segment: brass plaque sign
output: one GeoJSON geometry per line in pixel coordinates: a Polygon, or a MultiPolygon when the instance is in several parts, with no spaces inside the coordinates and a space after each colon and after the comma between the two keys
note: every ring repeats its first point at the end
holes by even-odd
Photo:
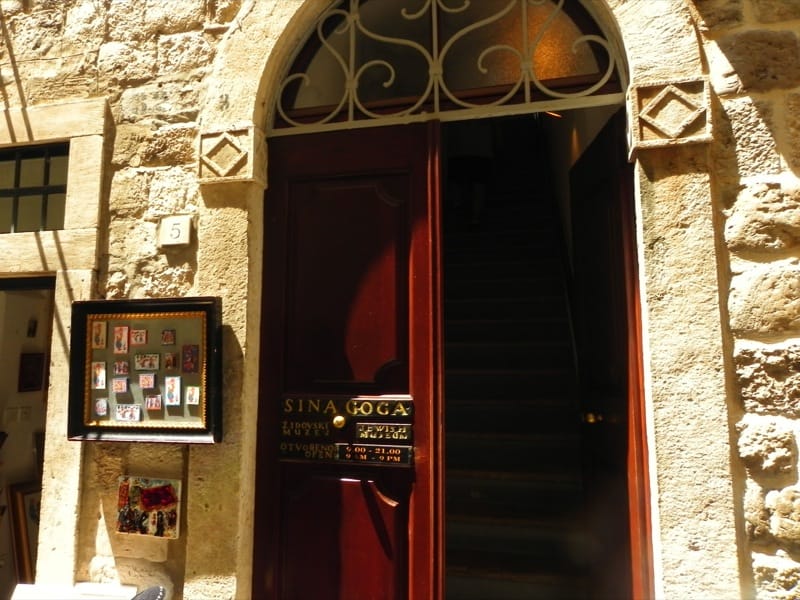
{"type": "Polygon", "coordinates": [[[413,401],[407,396],[393,396],[353,397],[349,396],[307,397],[293,395],[284,397],[282,408],[283,415],[303,415],[307,419],[316,415],[321,418],[328,418],[338,415],[353,417],[370,417],[374,418],[383,417],[398,419],[406,418],[411,419],[413,412],[413,401]]]}
{"type": "Polygon", "coordinates": [[[412,426],[409,424],[395,423],[356,423],[356,439],[359,441],[411,441],[412,426]]]}
{"type": "Polygon", "coordinates": [[[331,461],[338,460],[338,454],[336,445],[331,443],[315,443],[293,442],[287,442],[281,441],[279,448],[281,457],[287,459],[318,461],[331,461]]]}
{"type": "Polygon", "coordinates": [[[350,462],[391,465],[410,465],[412,462],[413,452],[413,448],[409,446],[377,445],[337,444],[338,454],[338,459],[350,462]]]}
{"type": "Polygon", "coordinates": [[[410,466],[413,461],[413,400],[407,395],[375,396],[313,395],[292,394],[283,396],[280,409],[278,453],[283,461],[342,462],[392,466],[410,466]]]}

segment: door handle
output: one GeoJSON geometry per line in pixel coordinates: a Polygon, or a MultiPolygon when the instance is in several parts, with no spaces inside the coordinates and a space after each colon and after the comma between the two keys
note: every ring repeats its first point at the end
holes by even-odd
{"type": "Polygon", "coordinates": [[[584,423],[592,425],[602,423],[605,419],[604,413],[596,412],[589,411],[582,414],[582,419],[584,423]]]}
{"type": "Polygon", "coordinates": [[[582,413],[582,420],[585,424],[592,425],[596,425],[604,423],[615,424],[619,423],[621,420],[618,414],[612,413],[605,413],[598,411],[587,411],[582,413]]]}

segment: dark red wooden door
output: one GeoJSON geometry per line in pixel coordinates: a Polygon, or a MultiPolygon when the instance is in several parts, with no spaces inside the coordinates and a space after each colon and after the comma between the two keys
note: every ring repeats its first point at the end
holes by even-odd
{"type": "Polygon", "coordinates": [[[595,593],[598,598],[639,599],[652,597],[650,526],[648,513],[649,495],[643,409],[643,376],[633,195],[632,186],[632,167],[624,156],[625,113],[620,109],[605,126],[571,169],[572,213],[575,299],[573,309],[575,316],[581,372],[582,408],[586,415],[582,441],[587,497],[587,519],[603,551],[595,569],[595,593]]]}
{"type": "Polygon", "coordinates": [[[438,597],[438,538],[439,498],[434,481],[436,450],[434,419],[439,401],[436,379],[438,357],[437,212],[438,164],[434,126],[416,125],[275,139],[270,144],[269,188],[265,208],[265,261],[257,499],[253,597],[306,600],[385,600],[438,597]]]}

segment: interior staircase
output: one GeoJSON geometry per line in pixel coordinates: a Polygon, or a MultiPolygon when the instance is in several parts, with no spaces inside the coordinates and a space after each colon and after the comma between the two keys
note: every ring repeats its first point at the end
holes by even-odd
{"type": "Polygon", "coordinates": [[[515,194],[508,197],[492,196],[475,225],[461,210],[446,211],[444,236],[445,298],[446,519],[446,587],[448,600],[580,599],[589,597],[581,467],[580,420],[576,399],[577,379],[564,273],[564,246],[555,211],[545,198],[537,200],[533,194],[515,194]]]}

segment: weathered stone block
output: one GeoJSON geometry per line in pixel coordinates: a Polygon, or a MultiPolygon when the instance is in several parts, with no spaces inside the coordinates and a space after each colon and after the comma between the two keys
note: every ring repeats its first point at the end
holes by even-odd
{"type": "Polygon", "coordinates": [[[756,17],[761,23],[772,23],[800,18],[800,0],[753,0],[753,5],[756,17]]]}
{"type": "Polygon", "coordinates": [[[788,259],[767,264],[754,264],[734,267],[728,304],[731,328],[736,335],[783,333],[800,330],[800,259],[788,259]]]}
{"type": "Polygon", "coordinates": [[[754,541],[768,541],[772,539],[769,533],[769,519],[770,515],[765,505],[765,491],[754,481],[747,478],[745,491],[744,504],[745,529],[749,538],[754,541]]]}
{"type": "Polygon", "coordinates": [[[199,192],[196,179],[191,171],[179,166],[153,171],[147,202],[146,218],[157,219],[165,215],[180,213],[196,212],[198,206],[199,192]]]}
{"type": "Polygon", "coordinates": [[[791,31],[750,30],[728,36],[720,40],[719,45],[737,71],[746,90],[761,91],[774,89],[796,87],[800,82],[800,44],[795,33],[791,31]]]}
{"type": "Polygon", "coordinates": [[[119,119],[122,123],[141,122],[151,118],[168,123],[183,123],[196,121],[200,104],[200,93],[199,86],[183,81],[164,82],[127,89],[122,93],[118,107],[119,119]]]}
{"type": "Polygon", "coordinates": [[[800,417],[800,344],[796,342],[769,346],[752,342],[737,344],[734,357],[737,380],[745,409],[751,413],[781,415],[792,418],[800,417]]]}
{"type": "MultiPolygon", "coordinates": [[[[742,89],[742,85],[735,70],[727,58],[715,42],[709,42],[706,47],[706,54],[709,65],[709,79],[712,87],[718,96],[723,97],[741,94],[742,89]]],[[[719,119],[715,121],[719,124],[719,119]]]]}
{"type": "Polygon", "coordinates": [[[206,6],[214,4],[210,2],[165,2],[161,0],[148,0],[142,3],[147,5],[146,15],[147,26],[161,34],[172,34],[201,29],[205,18],[206,6]]]}
{"type": "Polygon", "coordinates": [[[792,427],[785,422],[776,418],[753,415],[747,415],[737,424],[736,428],[739,433],[738,446],[739,455],[750,470],[756,475],[789,473],[795,469],[797,462],[797,446],[792,427]]]}
{"type": "Polygon", "coordinates": [[[126,167],[130,166],[137,167],[141,165],[141,156],[142,148],[146,146],[152,138],[154,134],[153,128],[149,125],[124,123],[117,127],[112,159],[112,164],[119,167],[126,167]]]}
{"type": "Polygon", "coordinates": [[[749,98],[737,98],[723,101],[723,109],[730,123],[731,137],[721,143],[732,144],[736,157],[738,176],[742,177],[780,173],[781,169],[780,155],[778,154],[773,134],[772,109],[768,102],[754,102],[749,98]]]}
{"type": "Polygon", "coordinates": [[[758,553],[753,553],[752,558],[753,572],[757,598],[761,598],[773,600],[794,600],[800,596],[800,564],[790,559],[785,552],[779,551],[774,555],[758,553]]]}
{"type": "Polygon", "coordinates": [[[197,142],[196,144],[197,130],[193,124],[183,125],[170,125],[155,129],[151,126],[139,124],[124,124],[118,127],[112,163],[121,167],[161,167],[183,165],[196,162],[197,142]]]}
{"type": "Polygon", "coordinates": [[[97,73],[93,58],[86,56],[75,56],[57,60],[53,64],[58,66],[49,73],[39,70],[36,75],[24,68],[26,83],[21,104],[40,104],[56,102],[62,100],[68,101],[78,97],[84,97],[90,95],[97,87],[97,73]]]}
{"type": "Polygon", "coordinates": [[[132,169],[125,169],[115,173],[112,180],[110,211],[111,215],[119,218],[140,219],[144,213],[146,206],[145,200],[148,196],[152,173],[139,171],[132,169]]]}
{"type": "Polygon", "coordinates": [[[783,189],[779,183],[757,183],[745,187],[740,193],[725,225],[725,235],[728,246],[733,252],[765,252],[784,251],[800,245],[800,189],[783,189]]]}
{"type": "Polygon", "coordinates": [[[161,267],[158,271],[146,273],[137,281],[136,287],[138,297],[184,297],[189,295],[193,287],[196,275],[196,262],[186,262],[179,264],[161,267]]]}
{"type": "Polygon", "coordinates": [[[708,28],[731,27],[741,24],[743,18],[742,7],[742,0],[695,0],[694,4],[699,14],[703,20],[703,25],[708,28]]]}
{"type": "Polygon", "coordinates": [[[190,71],[200,68],[207,68],[211,63],[214,54],[213,49],[208,43],[201,32],[192,32],[160,36],[158,43],[158,68],[159,74],[171,74],[190,71]]]}
{"type": "Polygon", "coordinates": [[[161,0],[116,0],[110,4],[108,11],[108,35],[110,40],[136,41],[149,40],[160,34],[168,34],[200,29],[204,20],[205,2],[165,2],[161,0]]]}
{"type": "Polygon", "coordinates": [[[0,10],[6,19],[7,18],[23,11],[23,5],[22,0],[0,0],[0,10]]]}
{"type": "Polygon", "coordinates": [[[151,39],[155,35],[155,31],[146,16],[148,8],[148,3],[140,0],[117,0],[109,4],[106,23],[107,33],[107,39],[111,41],[141,41],[151,39]]]}
{"type": "Polygon", "coordinates": [[[800,486],[789,486],[779,491],[775,490],[769,492],[766,496],[765,507],[771,511],[770,522],[770,532],[777,541],[788,548],[800,549],[800,486]]]}
{"type": "Polygon", "coordinates": [[[107,42],[101,46],[97,60],[98,72],[101,82],[105,81],[111,84],[122,84],[146,81],[154,77],[156,70],[157,53],[155,44],[114,42],[107,42]]]}
{"type": "Polygon", "coordinates": [[[13,41],[12,49],[16,59],[22,61],[31,59],[58,56],[60,48],[60,38],[63,34],[63,20],[62,7],[50,7],[49,8],[19,15],[7,23],[6,27],[10,31],[13,41]]]}
{"type": "Polygon", "coordinates": [[[241,0],[217,0],[213,8],[213,14],[210,16],[212,21],[216,23],[225,23],[231,21],[237,14],[241,6],[241,0]]]}
{"type": "Polygon", "coordinates": [[[197,129],[195,125],[178,125],[164,127],[155,131],[143,141],[136,154],[136,161],[139,165],[150,167],[187,165],[196,161],[197,139],[197,129]]]}
{"type": "Polygon", "coordinates": [[[64,21],[60,52],[67,54],[72,54],[82,51],[90,51],[99,48],[105,38],[105,22],[107,12],[104,5],[98,3],[94,0],[78,0],[71,6],[67,7],[64,21]]]}
{"type": "Polygon", "coordinates": [[[787,96],[785,106],[785,122],[789,149],[786,157],[791,168],[796,171],[800,170],[800,94],[796,93],[792,93],[787,96]]]}

